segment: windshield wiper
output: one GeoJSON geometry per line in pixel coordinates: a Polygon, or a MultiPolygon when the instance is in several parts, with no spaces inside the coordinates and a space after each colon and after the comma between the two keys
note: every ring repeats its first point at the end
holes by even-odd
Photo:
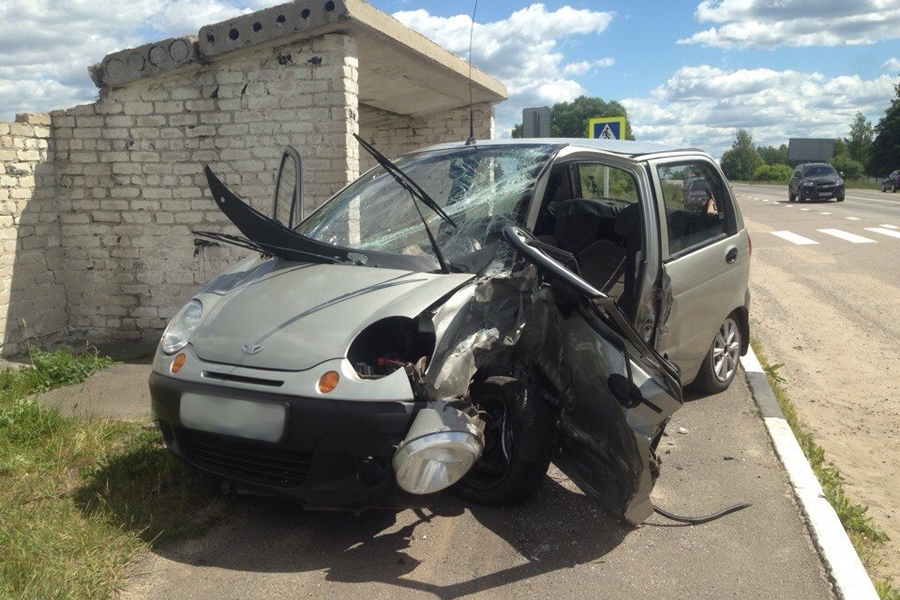
{"type": "Polygon", "coordinates": [[[434,200],[428,193],[424,190],[410,177],[391,161],[358,135],[354,133],[354,136],[360,144],[397,182],[402,187],[408,191],[415,198],[419,200],[433,211],[445,221],[455,228],[458,226],[453,220],[434,200]]]}
{"type": "Polygon", "coordinates": [[[357,140],[396,181],[399,185],[409,193],[415,209],[419,215],[442,271],[447,274],[451,272],[450,268],[418,204],[417,199],[430,208],[447,222],[456,227],[455,223],[426,192],[398,167],[359,136],[354,134],[357,140]]]}

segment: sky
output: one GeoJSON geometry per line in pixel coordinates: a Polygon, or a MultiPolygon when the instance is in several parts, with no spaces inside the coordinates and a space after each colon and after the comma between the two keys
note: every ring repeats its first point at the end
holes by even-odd
{"type": "MultiPolygon", "coordinates": [[[[482,0],[476,15],[473,63],[505,84],[511,97],[496,108],[496,135],[504,137],[521,118],[521,108],[567,102],[582,94],[620,101],[626,108],[636,139],[700,147],[719,157],[731,144],[739,127],[750,131],[759,145],[780,145],[792,137],[844,137],[857,110],[876,123],[895,96],[894,85],[900,82],[900,0],[547,0],[543,2],[482,0]]],[[[85,68],[110,52],[175,35],[197,32],[200,26],[279,3],[267,0],[0,0],[0,120],[9,121],[18,112],[39,112],[92,101],[98,96],[85,68]]],[[[467,54],[473,0],[370,0],[372,4],[465,58],[467,54]]]]}

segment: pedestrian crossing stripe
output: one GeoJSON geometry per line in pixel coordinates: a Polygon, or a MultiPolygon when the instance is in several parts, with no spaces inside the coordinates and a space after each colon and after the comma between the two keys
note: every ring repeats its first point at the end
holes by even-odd
{"type": "Polygon", "coordinates": [[[881,227],[876,227],[874,228],[866,228],[866,230],[888,236],[893,237],[900,239],[900,231],[885,228],[881,227]]]}
{"type": "Polygon", "coordinates": [[[848,219],[846,220],[857,221],[861,219],[857,217],[855,217],[849,216],[844,218],[848,219]]]}
{"type": "Polygon", "coordinates": [[[900,229],[900,227],[894,225],[888,224],[881,224],[880,227],[891,229],[900,229]]]}
{"type": "Polygon", "coordinates": [[[817,245],[820,243],[813,240],[789,231],[772,231],[771,233],[776,236],[786,240],[797,245],[817,245]]]}
{"type": "Polygon", "coordinates": [[[820,232],[853,243],[876,243],[874,240],[838,229],[827,228],[829,229],[816,229],[820,232]]]}

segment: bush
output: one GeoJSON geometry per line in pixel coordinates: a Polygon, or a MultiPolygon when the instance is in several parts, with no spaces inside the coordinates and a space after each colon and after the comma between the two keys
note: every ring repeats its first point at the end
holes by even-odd
{"type": "Polygon", "coordinates": [[[842,154],[832,158],[829,162],[836,170],[843,173],[845,179],[854,179],[862,177],[864,169],[863,165],[846,154],[842,154]]]}
{"type": "Polygon", "coordinates": [[[793,171],[789,166],[781,164],[764,165],[755,169],[752,179],[759,181],[770,181],[774,182],[787,183],[791,178],[793,171]]]}

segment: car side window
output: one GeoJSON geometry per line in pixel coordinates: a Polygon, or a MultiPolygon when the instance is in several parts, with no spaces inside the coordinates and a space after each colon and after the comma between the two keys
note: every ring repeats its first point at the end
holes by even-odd
{"type": "Polygon", "coordinates": [[[668,236],[669,254],[673,255],[689,248],[700,245],[727,234],[729,228],[728,222],[734,219],[728,215],[732,210],[730,197],[721,178],[711,165],[701,162],[658,165],[657,171],[662,191],[665,208],[668,236]]]}
{"type": "Polygon", "coordinates": [[[575,179],[580,185],[580,197],[584,199],[609,199],[632,204],[638,201],[637,185],[633,175],[619,168],[597,164],[584,163],[576,165],[576,175],[575,179]]]}

